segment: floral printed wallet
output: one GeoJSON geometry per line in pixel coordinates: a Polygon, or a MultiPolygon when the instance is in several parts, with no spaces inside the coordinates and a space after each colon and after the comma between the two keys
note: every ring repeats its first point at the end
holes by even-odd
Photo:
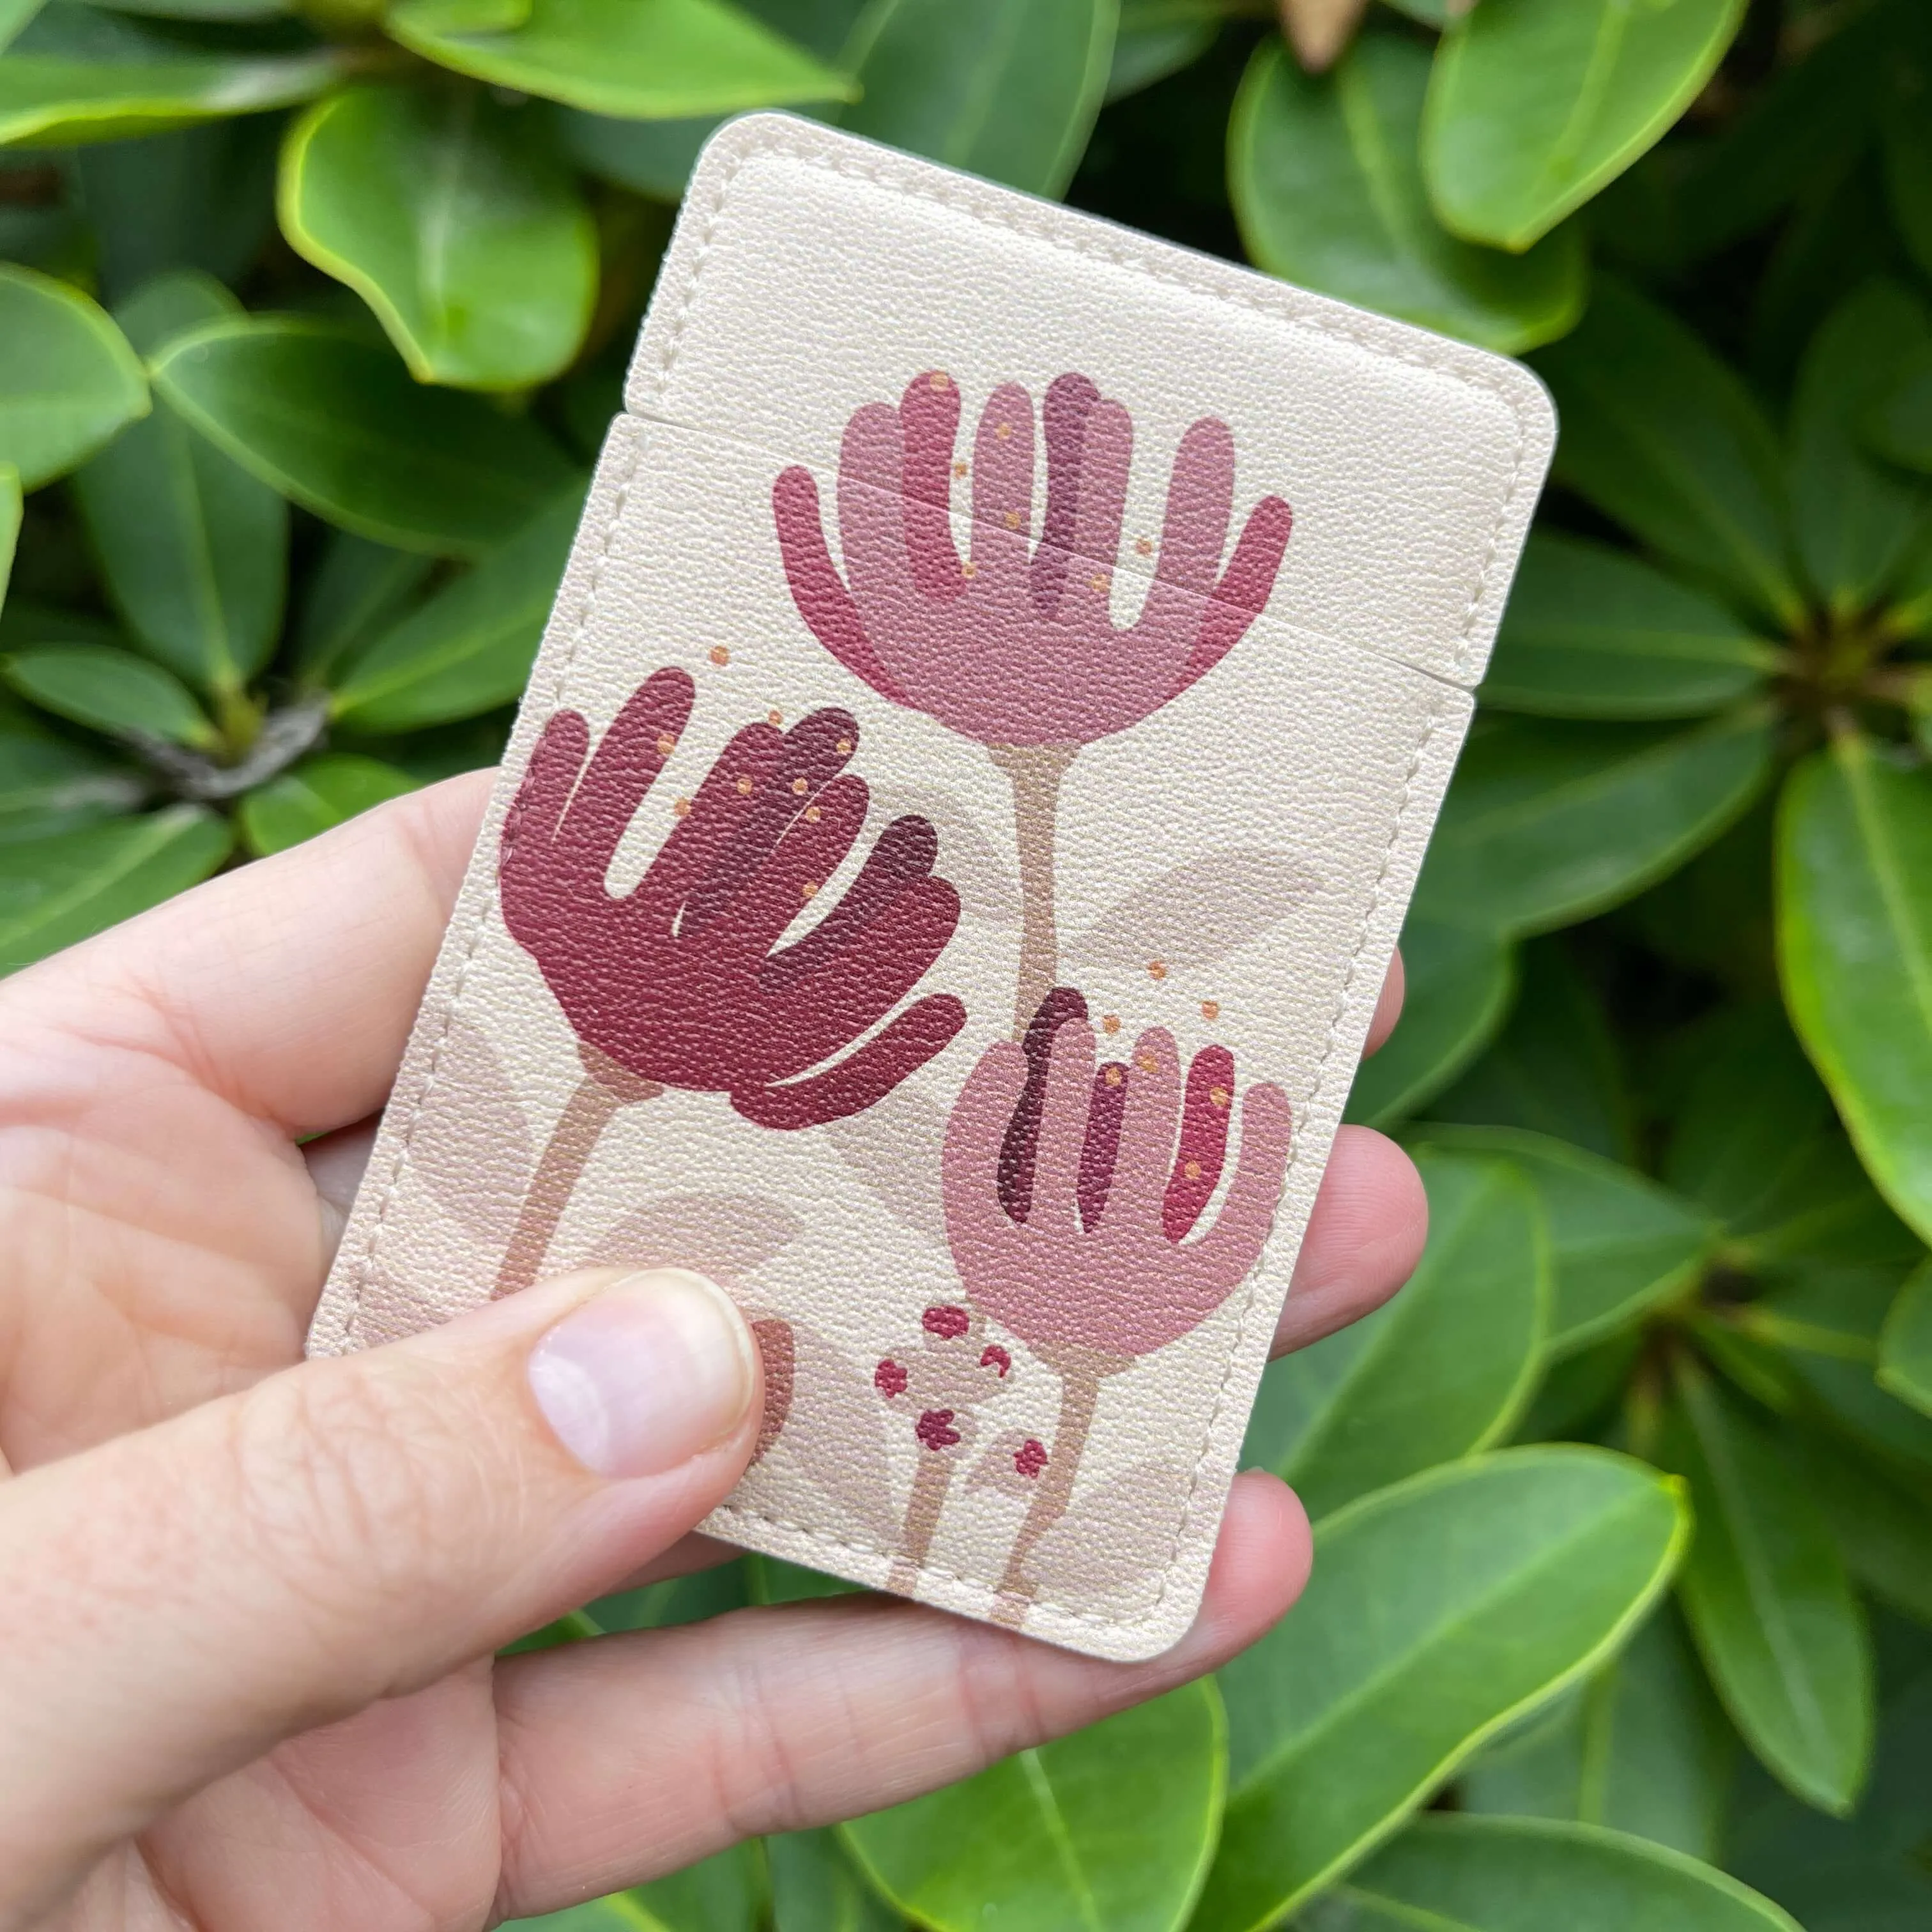
{"type": "Polygon", "coordinates": [[[730,1541],[1108,1658],[1142,1658],[1176,1642],[1193,1618],[1270,1336],[1552,445],[1553,415],[1535,379],[1508,361],[786,116],[755,115],[722,130],[693,177],[478,848],[310,1341],[318,1354],[376,1344],[580,1264],[688,1264],[738,1297],[763,1346],[767,1405],[756,1461],[706,1528],[730,1541]]]}

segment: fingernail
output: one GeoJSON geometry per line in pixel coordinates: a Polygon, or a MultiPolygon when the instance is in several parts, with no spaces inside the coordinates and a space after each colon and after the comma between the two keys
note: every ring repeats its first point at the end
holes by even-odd
{"type": "Polygon", "coordinates": [[[665,1268],[628,1277],[568,1316],[541,1338],[530,1358],[528,1376],[536,1402],[560,1442],[586,1468],[608,1478],[643,1476],[673,1468],[731,1433],[745,1417],[753,1384],[752,1342],[743,1319],[723,1292],[703,1277],[682,1270],[665,1268]]]}

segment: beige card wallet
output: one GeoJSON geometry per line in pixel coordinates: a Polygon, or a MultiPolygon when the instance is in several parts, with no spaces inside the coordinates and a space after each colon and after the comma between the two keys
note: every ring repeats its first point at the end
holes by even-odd
{"type": "Polygon", "coordinates": [[[766,1412],[754,1464],[705,1528],[729,1541],[1108,1658],[1142,1658],[1175,1642],[1193,1618],[1271,1331],[1552,446],[1553,416],[1536,380],[1512,362],[800,120],[760,114],[714,137],[692,178],[484,826],[310,1340],[322,1354],[380,1343],[578,1264],[687,1264],[723,1283],[752,1320],[764,1355],[766,1412]]]}

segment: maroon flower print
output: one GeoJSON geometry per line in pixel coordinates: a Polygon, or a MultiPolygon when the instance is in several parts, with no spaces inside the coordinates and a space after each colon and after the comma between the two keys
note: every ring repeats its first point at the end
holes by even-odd
{"type": "Polygon", "coordinates": [[[530,1281],[594,1142],[617,1107],[673,1088],[722,1093],[744,1118],[765,1127],[796,1130],[866,1108],[944,1048],[964,1024],[964,1004],[950,994],[921,998],[878,1028],[931,967],[954,932],[959,904],[952,885],[933,874],[937,838],[925,819],[904,816],[886,826],[838,904],[789,945],[782,942],[858,840],[869,802],[866,782],[846,769],[857,746],[858,727],[842,710],[820,710],[785,732],[762,722],[732,737],[690,800],[677,801],[674,826],[639,884],[618,897],[606,880],[617,847],[677,744],[695,702],[689,675],[675,667],[657,671],[634,692],[592,751],[585,720],[562,711],[548,721],[505,824],[498,862],[501,904],[508,931],[534,958],[576,1034],[586,1076],[547,1147],[498,1280],[500,1294],[530,1281]]]}
{"type": "Polygon", "coordinates": [[[1110,610],[1132,452],[1132,418],[1083,374],[1064,373],[1048,385],[1040,414],[1048,473],[1036,538],[1034,404],[1016,382],[996,388],[981,414],[970,465],[953,460],[962,406],[957,386],[942,371],[915,376],[897,406],[873,402],[850,418],[841,447],[837,506],[844,575],[827,548],[816,482],[803,467],[787,468],[773,484],[774,520],[788,579],[802,617],[834,656],[876,692],[986,746],[1013,788],[1023,904],[1021,970],[1014,1024],[1017,1036],[1057,973],[1052,850],[1059,787],[1079,746],[1137,724],[1213,669],[1244,634],[1270,598],[1292,524],[1289,506],[1274,495],[1254,504],[1223,568],[1222,559],[1234,511],[1234,442],[1226,423],[1204,416],[1185,432],[1174,458],[1156,559],[1138,620],[1118,627],[1110,610]],[[951,527],[953,478],[972,472],[969,555],[960,557],[951,527]]]}
{"type": "Polygon", "coordinates": [[[1232,1054],[1212,1046],[1196,1054],[1184,1080],[1173,1037],[1157,1027],[1141,1034],[1129,1060],[1096,1065],[1095,1040],[1078,992],[1056,988],[1042,1004],[1023,1045],[996,1042],[970,1075],[952,1113],[941,1160],[949,1243],[971,1305],[1020,1338],[1061,1380],[1060,1412],[1042,1479],[1001,1583],[1002,1598],[1022,1606],[1031,1594],[1023,1567],[1035,1544],[1065,1510],[1104,1379],[1190,1332],[1221,1306],[1255,1266],[1271,1226],[1286,1172],[1292,1125],[1287,1098],[1270,1082],[1251,1084],[1240,1105],[1240,1152],[1221,1208],[1204,1232],[1199,1226],[1226,1168],[1236,1088],[1232,1054]]]}

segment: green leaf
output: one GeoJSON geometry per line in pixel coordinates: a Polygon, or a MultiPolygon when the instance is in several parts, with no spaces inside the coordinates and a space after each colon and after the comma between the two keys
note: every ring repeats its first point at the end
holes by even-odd
{"type": "Polygon", "coordinates": [[[555,110],[560,146],[572,161],[590,172],[646,196],[673,202],[681,199],[702,146],[725,118],[715,116],[646,121],[629,120],[566,108],[555,110]]]}
{"type": "Polygon", "coordinates": [[[1460,1126],[1424,1123],[1408,1142],[1418,1153],[1430,1150],[1510,1160],[1536,1195],[1547,1224],[1554,1288],[1546,1347],[1552,1357],[1564,1356],[1614,1333],[1647,1310],[1671,1298],[1691,1282],[1712,1244],[1714,1227],[1693,1204],[1635,1171],[1540,1133],[1509,1127],[1460,1126]]]}
{"type": "Polygon", "coordinates": [[[764,1840],[772,1898],[772,1932],[898,1932],[904,1922],[883,1904],[861,1876],[832,1830],[816,1830],[773,1835],[764,1840]]]}
{"type": "Polygon", "coordinates": [[[0,460],[16,470],[20,488],[30,490],[80,463],[128,422],[146,414],[151,404],[140,362],[120,332],[97,304],[63,282],[16,265],[0,264],[0,338],[8,351],[0,360],[0,460]]]}
{"type": "Polygon", "coordinates": [[[1406,989],[1402,1016],[1388,1041],[1358,1070],[1346,1106],[1349,1120],[1386,1126],[1425,1105],[1481,1052],[1508,1012],[1515,980],[1513,948],[1493,933],[1411,914],[1404,926],[1401,941],[1406,989]]]}
{"type": "Polygon", "coordinates": [[[507,33],[455,33],[438,26],[434,0],[402,0],[386,17],[385,29],[410,50],[442,65],[497,85],[606,115],[641,118],[686,117],[804,101],[849,99],[849,81],[724,0],[536,0],[524,26],[507,33]]]}
{"type": "Polygon", "coordinates": [[[106,756],[94,745],[79,743],[38,726],[24,711],[19,721],[0,723],[0,846],[43,838],[129,812],[142,802],[147,788],[138,774],[106,756]]]}
{"type": "Polygon", "coordinates": [[[1549,717],[1646,719],[1689,717],[1717,711],[1751,694],[1780,664],[1783,654],[1743,626],[1718,601],[1675,581],[1630,554],[1577,538],[1539,530],[1529,538],[1480,695],[1486,706],[1549,717]]]}
{"type": "MultiPolygon", "coordinates": [[[[74,484],[113,602],[135,635],[172,670],[208,691],[238,692],[272,656],[280,628],[288,538],[288,511],[280,496],[190,428],[166,400],[82,467],[74,484]]],[[[129,340],[145,355],[182,331],[240,314],[239,305],[218,284],[192,272],[166,275],[148,284],[116,314],[129,340]]]]}
{"type": "Polygon", "coordinates": [[[475,398],[418,386],[391,352],[330,325],[303,318],[250,318],[208,326],[170,344],[153,366],[156,388],[194,426],[264,482],[326,520],[376,542],[428,553],[470,556],[502,545],[568,482],[572,472],[560,450],[534,425],[475,398]]]}
{"type": "Polygon", "coordinates": [[[1568,941],[1553,935],[1530,942],[1522,950],[1519,994],[1502,1034],[1457,1082],[1433,1101],[1428,1111],[1431,1119],[1479,1125],[1528,1128],[1621,1162],[1635,1158],[1633,1106],[1601,994],[1576,964],[1568,941]]]}
{"type": "Polygon", "coordinates": [[[170,671],[131,652],[108,646],[79,645],[16,652],[0,662],[0,674],[12,688],[44,710],[98,730],[134,740],[160,740],[208,751],[218,743],[217,733],[190,691],[170,671]]]}
{"type": "Polygon", "coordinates": [[[1352,1324],[1272,1364],[1264,1377],[1244,1445],[1243,1461],[1274,1467],[1297,1491],[1311,1516],[1318,1520],[1371,1490],[1502,1441],[1520,1414],[1535,1380],[1551,1299],[1550,1244],[1535,1196],[1511,1164],[1492,1157],[1429,1150],[1418,1157],[1430,1206],[1428,1246],[1407,1287],[1390,1302],[1352,1324]]]}
{"type": "Polygon", "coordinates": [[[757,1604],[769,1606],[860,1593],[863,1587],[847,1580],[772,1556],[754,1553],[746,1558],[750,1600],[757,1604]]]}
{"type": "Polygon", "coordinates": [[[1697,1530],[1679,1587],[1686,1613],[1714,1686],[1737,1726],[1760,1760],[1798,1796],[1839,1816],[1850,1811],[1866,1778],[1873,1737],[1871,1659],[1864,1618],[1824,1517],[1769,1431],[1688,1361],[1679,1363],[1676,1397],[1666,1411],[1660,1460],[1688,1480],[1697,1530]]]}
{"type": "Polygon", "coordinates": [[[1664,556],[1675,560],[1795,628],[1805,610],[1790,567],[1781,457],[1769,426],[1739,380],[1682,322],[1621,284],[1606,279],[1594,291],[1586,320],[1571,336],[1539,358],[1538,367],[1554,390],[1562,426],[1555,474],[1664,556]]]}
{"type": "Polygon", "coordinates": [[[1428,81],[1429,50],[1408,39],[1376,33],[1364,34],[1329,76],[1304,75],[1275,36],[1262,41],[1242,80],[1228,128],[1228,190],[1249,257],[1266,272],[1503,352],[1516,353],[1556,339],[1574,326],[1583,304],[1584,260],[1580,232],[1567,228],[1520,257],[1475,246],[1443,230],[1428,206],[1417,154],[1418,130],[1428,81]]]}
{"type": "Polygon", "coordinates": [[[1526,250],[1617,176],[1666,133],[1702,88],[1736,34],[1746,8],[1741,0],[1487,0],[1446,33],[1434,66],[1423,132],[1423,161],[1433,205],[1448,227],[1472,241],[1526,250]]]}
{"type": "Polygon", "coordinates": [[[1354,1909],[1352,1932],[1803,1932],[1780,1906],[1712,1866],[1658,1844],[1594,1826],[1541,1820],[1440,1815],[1419,1818],[1399,1839],[1336,1888],[1336,1900],[1354,1909]]]}
{"type": "Polygon", "coordinates": [[[1614,1410],[1618,1407],[1643,1348],[1644,1336],[1640,1326],[1629,1326],[1611,1332],[1598,1342],[1588,1343],[1549,1364],[1541,1382],[1513,1435],[1515,1442],[1605,1439],[1614,1410]]]}
{"type": "Polygon", "coordinates": [[[229,854],[232,838],[226,823],[202,806],[178,804],[153,814],[117,820],[0,848],[0,971],[23,966],[161,902],[209,875],[229,854]]]}
{"type": "Polygon", "coordinates": [[[311,680],[325,678],[335,664],[399,617],[434,568],[432,560],[418,553],[400,550],[340,531],[332,533],[306,596],[296,629],[296,660],[299,668],[311,680]]]}
{"type": "Polygon", "coordinates": [[[1847,732],[1799,765],[1786,784],[1778,824],[1778,933],[1780,974],[1796,1032],[1831,1093],[1867,1170],[1892,1207],[1924,1238],[1932,1238],[1932,1115],[1924,1103],[1932,1089],[1932,772],[1902,767],[1864,738],[1847,732]]]}
{"type": "Polygon", "coordinates": [[[1880,1337],[1878,1380],[1889,1392],[1932,1415],[1932,1262],[1916,1270],[1898,1295],[1888,1314],[1880,1337]]]}
{"type": "Polygon", "coordinates": [[[335,681],[332,715],[340,722],[362,730],[388,734],[476,715],[514,699],[524,688],[569,553],[580,508],[580,494],[568,490],[488,559],[452,581],[373,641],[344,665],[335,681]]]}
{"type": "Polygon", "coordinates": [[[10,464],[0,464],[0,609],[4,607],[22,517],[22,499],[19,471],[10,464]]]}
{"type": "Polygon", "coordinates": [[[1434,1469],[1352,1504],[1317,1528],[1314,1571],[1304,1596],[1285,1619],[1221,1673],[1229,1715],[1231,1790],[1220,1846],[1195,1924],[1198,1932],[1247,1932],[1287,1915],[1394,1830],[1468,1754],[1517,1715],[1594,1670],[1639,1622],[1672,1572],[1687,1526],[1675,1486],[1629,1458],[1566,1444],[1514,1450],[1434,1469]]]}
{"type": "Polygon", "coordinates": [[[1814,337],[1799,371],[1791,422],[1791,496],[1800,555],[1812,584],[1840,622],[1858,616],[1894,583],[1932,506],[1927,492],[1875,462],[1862,446],[1860,427],[1898,368],[1916,359],[1932,362],[1932,324],[1920,302],[1894,283],[1868,283],[1838,304],[1814,337]]]}
{"type": "Polygon", "coordinates": [[[1915,362],[1901,376],[1892,371],[1894,379],[1866,418],[1865,428],[1869,442],[1879,454],[1906,467],[1932,472],[1932,367],[1915,362]]]}
{"type": "Polygon", "coordinates": [[[1928,128],[1920,103],[1914,109],[1896,112],[1891,118],[1886,138],[1886,173],[1894,219],[1912,256],[1921,270],[1932,275],[1932,128],[1928,128]]]}
{"type": "Polygon", "coordinates": [[[1826,1091],[1798,1048],[1780,1009],[1768,1004],[1722,1012],[1694,1041],[1677,1042],[1672,1055],[1686,1074],[1661,1172],[1669,1186],[1706,1206],[1723,1222],[1734,1260],[1749,1268],[1810,1258],[1841,1264],[1910,1264],[1920,1251],[1918,1242],[1879,1198],[1846,1139],[1826,1091]]]}
{"type": "Polygon", "coordinates": [[[238,814],[244,844],[256,856],[286,849],[328,830],[376,805],[417,788],[417,780],[394,766],[356,754],[330,753],[306,760],[244,796],[238,814]]]}
{"type": "Polygon", "coordinates": [[[507,1922],[501,1932],[754,1932],[759,1922],[760,1877],[756,1841],[748,1840],[660,1880],[539,1918],[507,1922]]]}
{"type": "Polygon", "coordinates": [[[1684,862],[1742,814],[1770,775],[1774,734],[1764,710],[1749,706],[1690,728],[1555,722],[1499,716],[1478,719],[1442,810],[1414,900],[1425,916],[1488,925],[1518,935],[1572,923],[1628,898],[1684,862]]]}
{"type": "Polygon", "coordinates": [[[1669,1606],[1664,1606],[1642,1626],[1622,1653],[1558,1704],[1546,1719],[1530,1720],[1523,1734],[1498,1740],[1470,1764],[1458,1787],[1464,1812],[1568,1820],[1616,1828],[1697,1858],[1718,1856],[1735,1738],[1669,1606]]]}
{"type": "Polygon", "coordinates": [[[4,50],[38,13],[45,0],[0,0],[0,50],[4,50]]]}
{"type": "Polygon", "coordinates": [[[1210,0],[1152,0],[1152,4],[1133,4],[1133,0],[1124,0],[1106,88],[1106,100],[1108,104],[1140,92],[1191,64],[1215,44],[1224,16],[1223,9],[1210,0]]]}
{"type": "Polygon", "coordinates": [[[1214,1846],[1226,1785],[1226,1721],[1212,1681],[1202,1680],[1039,1748],[1024,1750],[959,1784],[848,1823],[842,1834],[874,1883],[901,1910],[938,1932],[975,1932],[996,1924],[1004,1932],[1168,1932],[1186,1923],[1214,1846]]]}
{"type": "Polygon", "coordinates": [[[855,29],[844,58],[855,65],[860,98],[840,117],[849,130],[1037,194],[1056,197],[1064,192],[1079,162],[1106,89],[1118,20],[1118,0],[986,0],[967,8],[951,0],[872,0],[855,29]]]}
{"type": "Polygon", "coordinates": [[[31,143],[42,147],[63,146],[144,135],[218,118],[292,105],[322,94],[343,74],[347,64],[343,51],[328,47],[281,53],[200,54],[158,43],[152,52],[98,60],[16,50],[0,59],[0,145],[31,143]]]}
{"type": "Polygon", "coordinates": [[[542,120],[526,110],[499,105],[482,88],[367,86],[338,91],[308,111],[291,129],[284,149],[279,196],[282,231],[298,252],[364,297],[418,380],[479,388],[525,388],[549,380],[571,362],[588,326],[598,280],[596,230],[569,174],[549,148],[542,120]]]}
{"type": "Polygon", "coordinates": [[[1858,1453],[1843,1438],[1821,1430],[1802,1427],[1792,1430],[1786,1439],[1806,1483],[1820,1505],[1850,1575],[1876,1598],[1924,1624],[1932,1625],[1932,1486],[1890,1462],[1858,1453]]]}

